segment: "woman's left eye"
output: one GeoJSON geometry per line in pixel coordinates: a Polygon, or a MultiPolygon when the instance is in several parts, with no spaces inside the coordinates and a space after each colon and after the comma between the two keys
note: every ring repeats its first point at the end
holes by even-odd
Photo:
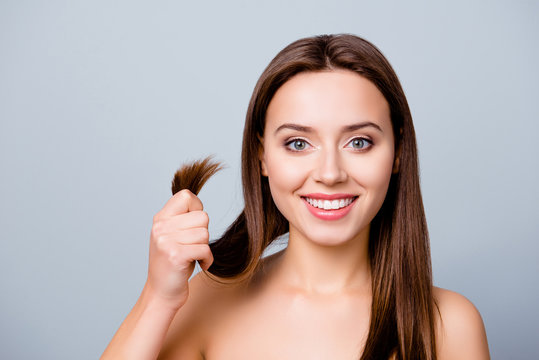
{"type": "Polygon", "coordinates": [[[372,144],[373,143],[369,140],[365,138],[353,138],[347,145],[347,147],[351,147],[357,150],[363,150],[371,146],[372,144]]]}

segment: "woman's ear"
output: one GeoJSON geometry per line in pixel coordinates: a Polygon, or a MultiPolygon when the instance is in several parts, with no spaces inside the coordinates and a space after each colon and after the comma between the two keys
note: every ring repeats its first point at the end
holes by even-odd
{"type": "Polygon", "coordinates": [[[396,155],[393,166],[392,172],[393,174],[397,174],[399,172],[400,162],[400,146],[396,155]]]}
{"type": "Polygon", "coordinates": [[[258,156],[260,163],[260,167],[261,173],[262,175],[267,177],[267,169],[264,156],[264,140],[260,135],[256,135],[259,141],[258,152],[258,156]]]}
{"type": "Polygon", "coordinates": [[[400,135],[399,140],[399,144],[395,152],[395,157],[392,172],[393,174],[397,174],[399,172],[400,168],[400,162],[402,143],[402,136],[403,130],[401,127],[399,131],[400,135]]]}

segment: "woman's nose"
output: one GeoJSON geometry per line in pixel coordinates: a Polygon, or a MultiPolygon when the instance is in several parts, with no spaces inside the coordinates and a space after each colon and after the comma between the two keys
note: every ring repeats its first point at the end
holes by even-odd
{"type": "Polygon", "coordinates": [[[321,182],[329,186],[346,181],[347,177],[347,173],[342,166],[342,161],[340,158],[338,151],[334,150],[329,151],[321,151],[320,157],[318,162],[317,167],[314,172],[314,180],[321,182]]]}

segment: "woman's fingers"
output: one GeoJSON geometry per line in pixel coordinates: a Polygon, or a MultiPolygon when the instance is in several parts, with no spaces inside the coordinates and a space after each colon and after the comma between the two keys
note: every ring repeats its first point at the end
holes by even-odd
{"type": "Polygon", "coordinates": [[[200,244],[196,243],[192,244],[180,244],[168,242],[170,243],[165,243],[158,246],[161,255],[175,271],[181,272],[188,268],[196,261],[203,262],[211,264],[213,261],[213,256],[208,244],[200,244]]]}
{"type": "Polygon", "coordinates": [[[149,288],[159,296],[169,299],[174,299],[180,307],[186,302],[189,291],[188,281],[194,269],[195,261],[199,261],[202,268],[207,271],[213,261],[213,256],[209,247],[208,216],[203,210],[203,205],[199,198],[188,190],[182,190],[174,195],[154,217],[150,239],[150,251],[148,280],[149,288]]]}
{"type": "Polygon", "coordinates": [[[209,224],[209,218],[207,213],[203,211],[199,210],[197,211],[193,211],[163,219],[154,224],[154,231],[160,234],[164,234],[175,233],[179,231],[191,228],[199,227],[203,227],[207,228],[209,224]]]}
{"type": "Polygon", "coordinates": [[[183,230],[180,230],[174,233],[164,234],[154,239],[157,243],[162,245],[169,244],[173,245],[174,244],[184,245],[197,244],[204,244],[208,245],[209,241],[209,233],[207,228],[203,227],[199,227],[195,228],[191,228],[183,230]]]}
{"type": "Polygon", "coordinates": [[[192,211],[203,210],[203,205],[199,198],[187,189],[183,189],[170,198],[164,206],[154,217],[154,222],[156,219],[159,220],[165,219],[176,215],[183,214],[192,211]]]}
{"type": "Polygon", "coordinates": [[[210,248],[208,244],[191,244],[187,245],[182,245],[180,259],[183,263],[187,262],[190,263],[198,260],[201,266],[205,271],[209,268],[213,261],[213,256],[211,252],[210,248]]]}

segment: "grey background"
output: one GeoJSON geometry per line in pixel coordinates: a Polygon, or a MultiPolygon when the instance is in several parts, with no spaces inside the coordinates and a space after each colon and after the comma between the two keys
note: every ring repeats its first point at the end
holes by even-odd
{"type": "Polygon", "coordinates": [[[139,1],[2,1],[0,8],[0,359],[97,359],[140,294],[146,276],[148,244],[152,218],[170,196],[169,184],[175,170],[182,162],[213,154],[229,166],[205,187],[200,195],[211,218],[210,232],[216,237],[234,218],[242,207],[239,166],[240,146],[245,111],[256,80],[271,58],[285,45],[301,37],[324,33],[352,32],[373,41],[391,61],[401,80],[411,106],[419,143],[423,194],[430,228],[435,285],[461,292],[475,303],[484,318],[493,359],[538,359],[537,338],[539,287],[536,279],[539,232],[538,149],[534,141],[539,132],[537,100],[539,94],[538,3],[534,1],[453,1],[442,4],[412,1],[229,1],[225,2],[139,1]]]}

